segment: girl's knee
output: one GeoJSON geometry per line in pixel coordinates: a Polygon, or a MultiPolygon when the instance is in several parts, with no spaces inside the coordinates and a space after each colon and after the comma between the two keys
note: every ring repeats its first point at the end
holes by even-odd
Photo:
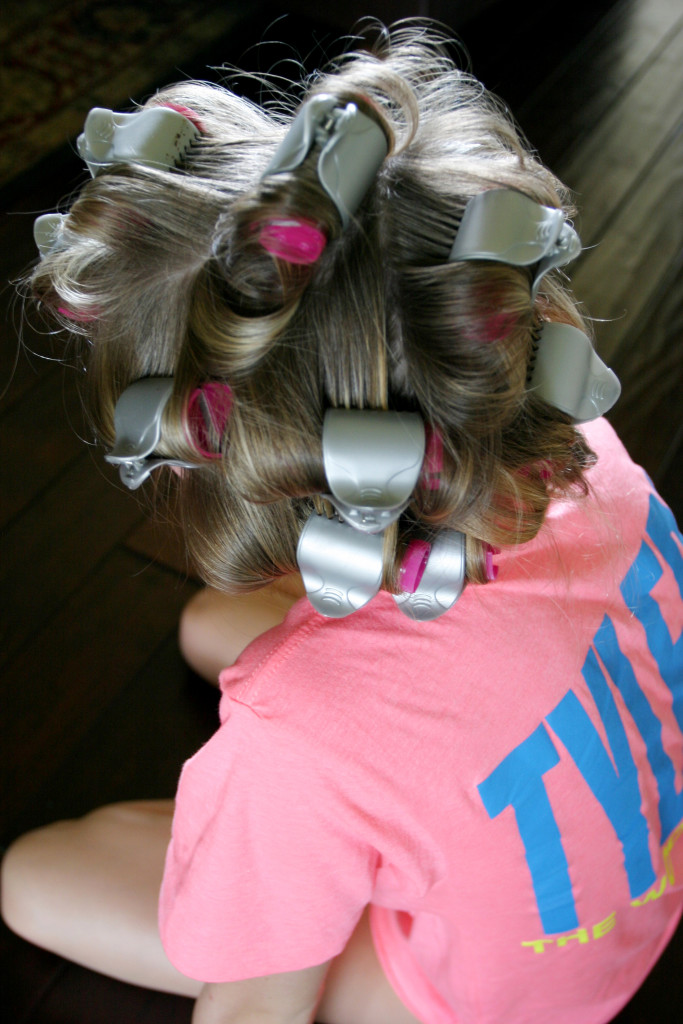
{"type": "Polygon", "coordinates": [[[122,875],[144,869],[150,861],[149,871],[158,890],[164,853],[169,840],[173,807],[173,801],[150,801],[114,804],[97,809],[82,818],[57,822],[21,836],[7,850],[1,866],[1,914],[8,927],[35,944],[59,950],[60,936],[69,927],[69,920],[108,896],[122,875]]]}
{"type": "Polygon", "coordinates": [[[52,853],[55,826],[51,825],[28,833],[15,840],[4,855],[1,866],[0,910],[4,921],[10,929],[25,938],[40,944],[44,923],[43,918],[47,906],[43,891],[52,853]]]}

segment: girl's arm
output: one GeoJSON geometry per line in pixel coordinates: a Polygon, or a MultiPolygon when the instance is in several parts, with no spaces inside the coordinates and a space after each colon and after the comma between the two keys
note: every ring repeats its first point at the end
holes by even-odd
{"type": "Polygon", "coordinates": [[[180,649],[185,659],[196,672],[216,686],[220,670],[232,665],[245,647],[258,636],[281,622],[291,607],[306,592],[299,574],[283,578],[257,591],[237,596],[225,594],[209,587],[198,592],[186,605],[181,616],[179,634],[180,649]]]}
{"type": "Polygon", "coordinates": [[[329,965],[326,963],[307,969],[236,982],[205,984],[196,1003],[191,1024],[311,1024],[322,993],[323,984],[329,965]]]}

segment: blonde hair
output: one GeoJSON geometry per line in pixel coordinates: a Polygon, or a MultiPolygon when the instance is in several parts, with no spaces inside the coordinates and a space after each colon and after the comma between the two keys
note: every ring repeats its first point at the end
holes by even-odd
{"type": "Polygon", "coordinates": [[[451,527],[467,536],[467,575],[484,583],[484,546],[517,544],[536,536],[551,497],[586,488],[582,476],[593,455],[566,415],[538,400],[526,387],[539,322],[554,319],[587,329],[557,272],[546,277],[534,302],[529,271],[491,262],[447,262],[467,200],[487,188],[510,187],[572,216],[564,186],[531,154],[500,104],[449,59],[444,39],[432,29],[412,27],[385,33],[376,52],[349,54],[309,89],[354,101],[381,125],[389,141],[389,155],[347,230],[315,175],[316,151],[295,171],[260,180],[292,117],[275,116],[221,87],[188,81],[163,90],[148,102],[191,108],[201,121],[202,133],[180,168],[165,170],[137,165],[114,166],[87,184],[70,210],[58,249],[40,262],[30,279],[33,295],[59,317],[58,306],[71,311],[62,326],[87,339],[87,406],[101,441],[114,444],[113,409],[122,391],[139,377],[174,376],[174,392],[164,419],[163,453],[201,466],[178,480],[178,503],[189,551],[204,580],[226,591],[248,590],[296,569],[296,548],[301,528],[312,510],[327,511],[321,444],[323,417],[327,407],[416,410],[443,441],[443,463],[438,490],[420,483],[403,518],[386,536],[384,586],[395,593],[401,556],[412,535],[451,527]],[[234,400],[217,459],[203,459],[187,438],[186,413],[190,393],[207,379],[229,382],[234,400]],[[293,213],[323,225],[329,240],[321,258],[311,266],[289,264],[263,249],[256,228],[274,214],[293,213]]]}

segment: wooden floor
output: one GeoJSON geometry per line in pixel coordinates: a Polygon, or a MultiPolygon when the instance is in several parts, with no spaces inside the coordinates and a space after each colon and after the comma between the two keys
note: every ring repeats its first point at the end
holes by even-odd
{"type": "MultiPolygon", "coordinates": [[[[175,626],[180,608],[197,586],[169,563],[166,534],[151,531],[134,499],[114,484],[114,473],[77,436],[82,429],[75,387],[77,373],[47,359],[16,352],[20,313],[5,290],[7,315],[0,352],[0,414],[2,561],[1,725],[3,773],[0,838],[4,844],[26,829],[60,817],[77,815],[109,800],[172,795],[181,762],[209,736],[215,725],[215,695],[184,668],[176,647],[175,626]]],[[[623,379],[623,396],[610,419],[683,521],[682,475],[683,285],[681,279],[683,226],[683,12],[679,0],[603,0],[568,11],[560,5],[499,2],[463,28],[475,72],[510,105],[534,146],[576,192],[581,212],[578,227],[586,250],[571,272],[576,292],[597,322],[598,348],[623,379]]],[[[106,980],[19,941],[3,928],[0,934],[1,1005],[12,1024],[171,1024],[190,1021],[190,1002],[147,992],[106,980]]],[[[4,278],[16,276],[35,256],[30,234],[35,213],[53,209],[79,171],[74,159],[54,163],[60,170],[15,191],[12,206],[0,225],[0,268],[4,278]]],[[[623,1024],[679,1022],[683,1003],[683,928],[641,992],[617,1019],[623,1024]]],[[[313,62],[334,36],[326,28],[290,19],[286,27],[313,62]]],[[[59,340],[36,336],[25,328],[26,343],[38,352],[61,356],[59,340]]],[[[214,58],[241,61],[255,34],[214,58]]]]}

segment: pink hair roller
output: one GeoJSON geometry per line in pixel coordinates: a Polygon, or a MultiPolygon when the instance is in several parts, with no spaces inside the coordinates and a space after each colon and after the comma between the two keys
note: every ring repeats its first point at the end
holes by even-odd
{"type": "Polygon", "coordinates": [[[503,341],[510,334],[514,327],[517,319],[514,314],[508,313],[498,313],[486,318],[483,324],[480,339],[485,344],[494,343],[498,341],[503,341]]]}
{"type": "Polygon", "coordinates": [[[74,322],[85,323],[92,322],[97,320],[97,316],[93,314],[89,314],[84,312],[79,312],[71,310],[63,306],[57,306],[57,312],[66,318],[74,322]]]}
{"type": "Polygon", "coordinates": [[[487,580],[491,582],[495,581],[498,575],[498,566],[494,565],[493,560],[493,556],[500,553],[500,549],[487,544],[486,546],[485,559],[485,569],[487,580]]]}
{"type": "Polygon", "coordinates": [[[184,105],[171,102],[164,102],[164,103],[158,105],[173,110],[182,115],[195,126],[200,133],[204,133],[205,131],[204,125],[198,115],[192,110],[184,105]]]}
{"type": "Polygon", "coordinates": [[[215,381],[209,381],[198,387],[191,393],[187,409],[187,430],[188,438],[199,454],[210,459],[221,458],[220,453],[210,449],[209,429],[221,438],[228,421],[232,406],[232,391],[229,385],[215,381]]]}
{"type": "MultiPolygon", "coordinates": [[[[541,462],[533,464],[533,468],[537,468],[540,479],[547,482],[547,481],[552,479],[554,466],[553,462],[546,460],[541,461],[541,462]]],[[[527,466],[524,466],[519,468],[518,472],[522,477],[527,478],[531,476],[531,467],[527,466]]]]}
{"type": "Polygon", "coordinates": [[[428,542],[421,540],[413,540],[409,544],[402,561],[400,569],[400,583],[402,592],[409,594],[415,593],[424,573],[431,549],[428,542]]]}
{"type": "Polygon", "coordinates": [[[441,434],[435,426],[427,425],[427,434],[422,473],[422,485],[428,489],[433,491],[440,489],[440,477],[443,466],[443,443],[441,434]]]}
{"type": "Polygon", "coordinates": [[[312,222],[296,218],[283,218],[271,219],[262,226],[259,235],[259,242],[270,254],[293,264],[306,265],[317,262],[325,247],[327,240],[323,232],[312,222]]]}

